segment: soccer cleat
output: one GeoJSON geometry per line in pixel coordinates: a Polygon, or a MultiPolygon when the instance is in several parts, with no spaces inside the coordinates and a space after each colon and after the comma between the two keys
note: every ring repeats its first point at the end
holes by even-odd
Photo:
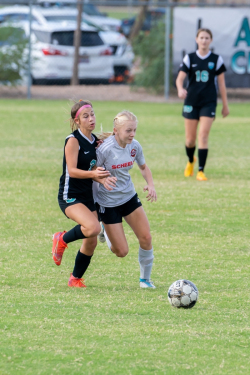
{"type": "Polygon", "coordinates": [[[67,245],[63,240],[62,238],[66,231],[62,232],[58,232],[53,235],[52,239],[53,243],[52,248],[52,256],[55,263],[55,264],[59,266],[61,263],[62,257],[64,252],[67,247],[67,245]]]}
{"type": "Polygon", "coordinates": [[[83,288],[87,286],[83,283],[84,279],[82,278],[77,278],[72,275],[72,274],[71,272],[70,277],[68,282],[68,286],[71,287],[83,288]]]}
{"type": "Polygon", "coordinates": [[[98,236],[99,241],[102,243],[104,243],[106,240],[104,233],[104,227],[102,222],[100,222],[101,226],[101,231],[98,236]]]}
{"type": "Polygon", "coordinates": [[[204,173],[203,171],[199,171],[197,174],[196,179],[200,181],[206,181],[207,179],[207,178],[204,173]]]}
{"type": "Polygon", "coordinates": [[[140,287],[143,288],[149,288],[154,289],[156,288],[151,280],[147,279],[141,279],[140,277],[140,287]]]}
{"type": "Polygon", "coordinates": [[[193,176],[194,170],[194,166],[196,162],[197,159],[194,155],[193,160],[192,164],[191,162],[190,164],[189,160],[184,171],[184,176],[187,177],[193,176]]]}

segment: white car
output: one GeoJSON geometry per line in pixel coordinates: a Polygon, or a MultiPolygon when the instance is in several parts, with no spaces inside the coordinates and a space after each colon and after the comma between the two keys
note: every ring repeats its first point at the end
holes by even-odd
{"type": "MultiPolygon", "coordinates": [[[[124,35],[117,32],[108,30],[106,27],[104,29],[94,22],[92,21],[92,17],[87,17],[84,13],[83,18],[83,25],[91,26],[97,29],[104,43],[110,46],[112,51],[115,81],[122,82],[126,81],[129,77],[134,58],[134,54],[131,46],[124,35]]],[[[71,25],[71,27],[76,27],[77,9],[71,8],[59,8],[53,7],[47,8],[37,7],[33,7],[32,12],[32,17],[33,23],[31,24],[37,23],[44,26],[48,23],[55,22],[60,22],[63,26],[71,25]]],[[[6,21],[27,21],[29,16],[29,7],[21,6],[17,6],[13,7],[8,7],[0,9],[0,21],[2,17],[6,21]]]]}
{"type": "MultiPolygon", "coordinates": [[[[48,23],[45,27],[36,23],[32,25],[31,44],[32,42],[32,65],[31,74],[33,84],[58,83],[69,84],[72,76],[74,59],[74,46],[73,44],[75,28],[71,26],[63,26],[59,24],[48,23]]],[[[113,82],[114,78],[114,74],[112,53],[110,47],[105,45],[99,34],[95,29],[86,26],[82,28],[81,45],[79,51],[78,76],[81,83],[106,83],[113,82]]],[[[25,30],[26,35],[28,36],[29,30],[28,23],[22,22],[11,25],[25,30]]]]}
{"type": "MultiPolygon", "coordinates": [[[[89,3],[89,0],[85,0],[84,4],[83,5],[84,16],[90,21],[94,22],[100,26],[101,27],[106,28],[106,26],[109,30],[118,31],[119,31],[121,26],[121,20],[109,17],[108,17],[104,14],[98,11],[98,10],[93,4],[89,3]]],[[[75,0],[64,0],[56,1],[50,0],[48,1],[44,0],[37,0],[38,5],[42,5],[51,9],[58,9],[58,7],[64,7],[64,9],[71,7],[71,9],[76,9],[76,5],[77,1],[75,0]]]]}
{"type": "MultiPolygon", "coordinates": [[[[54,14],[58,19],[61,14],[66,16],[68,14],[67,20],[72,20],[72,16],[77,15],[77,8],[59,8],[55,7],[45,8],[38,6],[32,6],[32,21],[36,21],[40,24],[44,24],[48,21],[54,21],[54,14]]],[[[30,7],[19,5],[5,7],[0,9],[0,22],[8,22],[29,21],[29,8],[30,7]]],[[[83,14],[83,18],[107,30],[119,31],[121,25],[121,21],[113,18],[90,15],[84,12],[83,14]]]]}

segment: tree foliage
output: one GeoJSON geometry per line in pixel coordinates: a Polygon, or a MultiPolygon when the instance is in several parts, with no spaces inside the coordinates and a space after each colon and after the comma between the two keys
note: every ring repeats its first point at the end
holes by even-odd
{"type": "Polygon", "coordinates": [[[150,89],[158,93],[163,92],[164,88],[164,69],[165,47],[165,23],[160,22],[148,33],[140,32],[138,36],[134,39],[133,44],[133,48],[136,56],[140,58],[140,72],[135,75],[134,83],[136,86],[143,87],[150,89]]]}
{"type": "Polygon", "coordinates": [[[27,46],[28,41],[24,33],[23,29],[17,27],[9,26],[0,27],[0,67],[1,65],[0,74],[0,83],[8,85],[6,84],[16,85],[23,75],[25,70],[27,69],[27,52],[24,50],[27,46]]]}

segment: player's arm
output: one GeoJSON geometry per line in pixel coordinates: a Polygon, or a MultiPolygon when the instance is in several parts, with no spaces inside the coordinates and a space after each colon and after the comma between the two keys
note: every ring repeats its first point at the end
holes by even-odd
{"type": "Polygon", "coordinates": [[[109,176],[105,178],[93,178],[93,180],[97,182],[102,184],[106,189],[110,191],[113,190],[113,189],[116,185],[117,178],[113,176],[109,176]]]}
{"type": "Polygon", "coordinates": [[[146,191],[148,191],[148,195],[146,196],[147,200],[152,202],[157,200],[157,195],[155,189],[152,175],[151,171],[147,165],[145,164],[141,165],[138,165],[141,173],[143,177],[147,183],[143,190],[146,191]]]}
{"type": "Polygon", "coordinates": [[[224,73],[222,73],[217,76],[219,90],[222,100],[223,105],[222,110],[222,116],[225,117],[229,114],[229,111],[227,98],[227,94],[225,82],[225,78],[224,73]]]}
{"type": "Polygon", "coordinates": [[[187,90],[183,88],[185,77],[186,79],[187,73],[183,71],[179,71],[176,81],[176,85],[178,93],[178,97],[182,99],[185,99],[187,95],[187,90]]]}
{"type": "Polygon", "coordinates": [[[84,171],[80,169],[77,168],[77,164],[79,151],[79,143],[77,139],[73,137],[69,138],[67,143],[65,147],[65,154],[68,171],[70,178],[86,179],[98,177],[100,178],[104,178],[110,175],[110,173],[109,172],[104,170],[104,168],[97,168],[94,170],[88,171],[84,171]]]}

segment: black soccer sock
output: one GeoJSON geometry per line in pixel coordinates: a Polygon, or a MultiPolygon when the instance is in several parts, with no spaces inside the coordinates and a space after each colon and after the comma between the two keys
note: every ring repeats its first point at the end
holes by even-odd
{"type": "Polygon", "coordinates": [[[186,146],[185,145],[186,149],[186,153],[189,159],[190,164],[191,163],[193,162],[193,158],[195,150],[195,146],[190,148],[186,146]]]}
{"type": "Polygon", "coordinates": [[[82,278],[82,277],[86,271],[90,263],[92,256],[89,256],[82,253],[79,250],[76,256],[74,269],[72,275],[77,278],[82,278]]]}
{"type": "Polygon", "coordinates": [[[199,165],[199,171],[204,171],[205,166],[208,153],[208,149],[198,149],[199,165]]]}
{"type": "Polygon", "coordinates": [[[69,243],[77,240],[80,239],[86,238],[82,232],[81,229],[81,225],[78,225],[76,226],[67,232],[63,235],[63,241],[68,244],[69,243]]]}

